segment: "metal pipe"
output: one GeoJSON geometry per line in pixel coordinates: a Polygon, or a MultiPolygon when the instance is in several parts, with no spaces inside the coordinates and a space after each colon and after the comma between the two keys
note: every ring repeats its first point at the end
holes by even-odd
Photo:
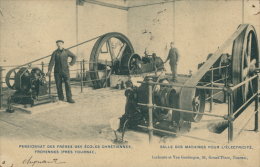
{"type": "Polygon", "coordinates": [[[221,93],[223,91],[220,91],[214,94],[213,93],[213,97],[221,93]]]}
{"type": "Polygon", "coordinates": [[[255,75],[246,80],[232,87],[229,88],[233,91],[239,87],[243,85],[253,79],[259,76],[257,75],[255,75]]]}
{"type": "MultiPolygon", "coordinates": [[[[213,82],[214,83],[217,85],[216,82],[223,80],[229,79],[227,78],[222,78],[220,79],[219,79],[213,82]]],[[[202,86],[206,86],[211,85],[211,82],[208,82],[210,83],[204,82],[200,82],[202,83],[208,83],[206,84],[202,86]]]]}
{"type": "Polygon", "coordinates": [[[44,72],[44,62],[41,63],[42,68],[42,72],[44,72]]]}
{"type": "Polygon", "coordinates": [[[252,118],[257,112],[253,112],[253,113],[246,122],[243,126],[239,131],[235,137],[236,139],[244,129],[248,123],[249,122],[250,122],[252,118]]]}
{"type": "MultiPolygon", "coordinates": [[[[214,143],[218,143],[218,142],[205,139],[199,138],[192,136],[179,133],[168,131],[160,129],[154,128],[152,129],[158,131],[165,133],[174,134],[174,135],[188,137],[196,139],[205,141],[214,143]]],[[[143,128],[147,129],[147,127],[145,126],[139,125],[137,126],[143,128]]]]}
{"type": "Polygon", "coordinates": [[[242,0],[242,24],[244,24],[244,0],[242,0]]]}
{"type": "Polygon", "coordinates": [[[216,83],[222,80],[228,79],[226,78],[220,78],[222,79],[215,80],[214,83],[216,83]]]}
{"type": "Polygon", "coordinates": [[[212,82],[213,86],[222,87],[224,87],[224,83],[217,83],[213,82],[213,84],[212,82]]]}
{"type": "Polygon", "coordinates": [[[90,73],[92,72],[96,72],[94,73],[99,72],[104,72],[104,70],[98,70],[94,71],[86,71],[90,73]]]}
{"type": "Polygon", "coordinates": [[[228,65],[219,67],[211,68],[207,71],[215,70],[223,68],[230,66],[228,65]]]}
{"type": "MultiPolygon", "coordinates": [[[[78,44],[78,6],[76,1],[76,44],[78,44]]],[[[77,48],[77,57],[78,55],[78,46],[77,48]]]]}
{"type": "Polygon", "coordinates": [[[256,97],[254,96],[258,96],[258,93],[253,94],[245,103],[244,102],[242,106],[233,113],[233,115],[235,115],[248,103],[254,98],[256,97]]]}
{"type": "Polygon", "coordinates": [[[210,89],[217,90],[224,90],[223,88],[219,88],[215,87],[211,88],[213,87],[198,86],[185,85],[175,84],[162,83],[154,82],[149,83],[146,81],[139,81],[136,83],[143,83],[157,85],[170,86],[183,87],[192,88],[203,89],[207,89],[212,90],[210,89]]]}
{"type": "MultiPolygon", "coordinates": [[[[228,74],[227,76],[228,72],[228,67],[226,66],[225,70],[225,74],[224,87],[227,87],[227,82],[228,76],[227,78],[228,74]]],[[[226,103],[226,91],[224,91],[224,103],[226,103]]]]}
{"type": "Polygon", "coordinates": [[[80,69],[81,67],[80,72],[81,70],[80,74],[81,72],[81,93],[83,93],[83,64],[81,60],[80,65],[80,69]]]}
{"type": "MultiPolygon", "coordinates": [[[[102,79],[94,79],[87,81],[83,81],[83,83],[86,82],[84,83],[95,81],[105,80],[105,78],[100,78],[102,79]]],[[[78,84],[82,83],[80,82],[82,81],[76,82],[78,81],[74,82],[73,83],[78,84]]],[[[72,86],[72,82],[71,84],[72,86]]]]}
{"type": "Polygon", "coordinates": [[[106,78],[102,78],[100,79],[95,79],[87,81],[82,81],[85,82],[90,82],[100,80],[98,81],[103,80],[106,78]]]}
{"type": "Polygon", "coordinates": [[[129,7],[126,7],[112,4],[98,1],[94,0],[96,1],[88,0],[83,1],[85,2],[95,4],[107,7],[119,9],[128,11],[129,7]]]}
{"type": "Polygon", "coordinates": [[[86,63],[92,64],[96,64],[98,62],[88,62],[86,63]]]}
{"type": "Polygon", "coordinates": [[[49,75],[49,97],[51,97],[51,72],[49,75]]]}
{"type": "MultiPolygon", "coordinates": [[[[230,95],[229,93],[228,102],[228,116],[231,117],[233,116],[233,97],[232,92],[230,95]]],[[[228,143],[232,142],[233,140],[233,121],[228,120],[228,143]]]]}
{"type": "Polygon", "coordinates": [[[97,37],[91,39],[78,44],[70,47],[66,49],[70,49],[75,47],[86,43],[101,37],[102,36],[104,35],[101,35],[97,37]]]}
{"type": "Polygon", "coordinates": [[[158,5],[168,3],[178,1],[182,1],[180,0],[174,0],[172,1],[167,1],[155,3],[143,5],[133,6],[128,7],[129,9],[139,7],[141,7],[153,5],[158,5]]]}
{"type": "MultiPolygon", "coordinates": [[[[149,113],[149,128],[148,126],[149,134],[149,143],[152,143],[153,137],[153,114],[152,116],[153,112],[153,108],[152,105],[153,107],[152,100],[152,86],[150,83],[148,87],[149,88],[148,97],[149,101],[148,103],[149,111],[148,115],[149,113]]],[[[149,82],[152,82],[152,78],[151,79],[150,77],[149,82]]]]}
{"type": "Polygon", "coordinates": [[[3,98],[1,97],[3,97],[2,92],[2,70],[3,70],[1,66],[0,67],[0,110],[2,107],[3,100],[2,102],[3,98]]]}
{"type": "MultiPolygon", "coordinates": [[[[101,78],[103,79],[96,79],[87,81],[83,81],[83,83],[84,83],[100,80],[98,81],[102,80],[105,80],[105,78],[101,78]]],[[[77,82],[70,83],[72,84],[70,85],[75,84],[81,84],[81,80],[80,82],[75,81],[77,82]]]]}
{"type": "MultiPolygon", "coordinates": [[[[214,94],[213,93],[213,97],[221,93],[223,91],[220,91],[214,94]]],[[[207,97],[209,98],[206,98],[206,101],[210,99],[211,99],[211,97],[207,97]]]]}
{"type": "MultiPolygon", "coordinates": [[[[79,69],[74,69],[76,70],[69,70],[72,71],[79,71],[79,69]]],[[[76,72],[75,74],[77,74],[76,72]]]]}
{"type": "MultiPolygon", "coordinates": [[[[164,109],[177,111],[182,112],[194,114],[207,115],[216,117],[225,118],[224,116],[214,114],[204,113],[196,113],[193,111],[184,110],[175,108],[164,107],[155,105],[151,105],[152,108],[159,108],[164,109]]],[[[145,106],[149,106],[146,104],[140,103],[136,103],[139,105],[145,106]]]]}
{"type": "Polygon", "coordinates": [[[175,1],[173,1],[173,41],[175,44],[175,1]]]}
{"type": "Polygon", "coordinates": [[[8,67],[15,67],[20,65],[11,65],[9,66],[1,66],[5,68],[8,67]]]}
{"type": "MultiPolygon", "coordinates": [[[[82,62],[83,68],[83,81],[87,80],[86,79],[85,72],[85,62],[84,58],[82,62]]],[[[85,82],[83,82],[84,87],[85,86],[85,82]]]]}
{"type": "MultiPolygon", "coordinates": [[[[255,94],[257,94],[255,98],[255,112],[256,110],[255,117],[255,127],[254,131],[257,132],[258,132],[258,112],[259,98],[258,93],[255,94]]],[[[257,76],[257,81],[259,81],[259,76],[257,76]]]]}
{"type": "MultiPolygon", "coordinates": [[[[213,90],[211,90],[211,94],[210,105],[210,111],[208,112],[212,112],[213,104],[213,90]]],[[[213,89],[213,81],[214,79],[213,70],[211,70],[211,86],[213,89]]]]}
{"type": "MultiPolygon", "coordinates": [[[[76,44],[78,44],[78,0],[76,2],[76,44]]],[[[78,49],[78,48],[77,46],[76,54],[78,57],[78,52],[79,54],[78,49]]],[[[77,70],[79,65],[77,62],[76,66],[77,64],[77,70]]],[[[77,73],[76,75],[78,75],[77,73]]]]}
{"type": "Polygon", "coordinates": [[[202,86],[207,86],[212,84],[210,83],[212,82],[208,83],[202,86]]]}

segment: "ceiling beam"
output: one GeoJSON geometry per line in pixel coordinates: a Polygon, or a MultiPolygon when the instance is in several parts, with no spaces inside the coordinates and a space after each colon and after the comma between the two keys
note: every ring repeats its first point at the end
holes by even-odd
{"type": "Polygon", "coordinates": [[[124,10],[128,11],[129,8],[127,7],[116,5],[108,3],[98,1],[94,0],[85,0],[85,2],[99,5],[108,7],[113,8],[124,10]]]}

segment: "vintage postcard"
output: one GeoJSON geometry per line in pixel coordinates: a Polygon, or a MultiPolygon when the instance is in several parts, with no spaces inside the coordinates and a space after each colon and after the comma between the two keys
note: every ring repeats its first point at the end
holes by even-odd
{"type": "Polygon", "coordinates": [[[259,166],[259,84],[260,0],[254,0],[0,0],[0,7],[0,167],[103,167],[112,166],[143,167],[172,166],[180,167],[199,166],[213,167],[217,166],[228,167],[232,166],[255,167],[259,166]]]}

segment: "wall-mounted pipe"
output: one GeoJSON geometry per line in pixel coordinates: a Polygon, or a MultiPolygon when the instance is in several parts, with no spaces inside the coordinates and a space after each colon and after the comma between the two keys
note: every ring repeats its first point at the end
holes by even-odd
{"type": "Polygon", "coordinates": [[[126,7],[112,4],[98,1],[89,0],[85,0],[85,2],[99,5],[108,7],[113,8],[124,10],[128,11],[129,7],[126,7]]]}

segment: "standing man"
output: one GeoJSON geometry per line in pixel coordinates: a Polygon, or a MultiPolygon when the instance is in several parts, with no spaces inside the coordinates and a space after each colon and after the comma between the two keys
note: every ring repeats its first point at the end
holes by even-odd
{"type": "Polygon", "coordinates": [[[179,60],[180,56],[178,51],[176,47],[175,49],[174,42],[171,42],[170,47],[171,45],[171,50],[170,48],[169,53],[167,59],[166,58],[165,63],[170,59],[169,65],[170,64],[173,77],[173,81],[177,81],[177,64],[179,60]]]}
{"type": "Polygon", "coordinates": [[[54,64],[55,62],[54,73],[55,81],[57,89],[58,95],[59,100],[64,101],[64,98],[62,86],[62,79],[63,79],[65,83],[65,87],[66,91],[67,102],[71,103],[75,103],[75,102],[72,98],[72,96],[70,84],[70,79],[69,66],[73,66],[75,64],[76,60],[76,56],[68,50],[63,48],[64,41],[60,40],[56,41],[56,42],[58,49],[53,52],[51,58],[48,69],[48,71],[47,75],[50,75],[54,64]],[[71,57],[72,59],[68,66],[68,57],[71,57]]]}

